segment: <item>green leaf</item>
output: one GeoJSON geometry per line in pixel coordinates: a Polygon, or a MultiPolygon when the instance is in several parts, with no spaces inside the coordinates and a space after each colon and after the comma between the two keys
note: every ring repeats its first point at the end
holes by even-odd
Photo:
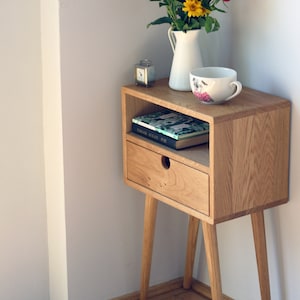
{"type": "Polygon", "coordinates": [[[199,24],[200,28],[203,27],[205,27],[206,22],[205,18],[201,17],[200,16],[197,20],[197,21],[199,24]]]}
{"type": "Polygon", "coordinates": [[[205,8],[210,9],[210,0],[202,0],[201,3],[201,5],[205,8]]]}
{"type": "Polygon", "coordinates": [[[205,29],[207,33],[211,32],[212,30],[213,25],[213,21],[211,17],[207,17],[205,24],[205,29]]]}
{"type": "Polygon", "coordinates": [[[205,25],[205,29],[207,33],[211,32],[216,31],[220,28],[220,25],[218,21],[214,18],[210,16],[209,15],[206,19],[205,25]]]}
{"type": "Polygon", "coordinates": [[[165,6],[169,5],[168,4],[160,2],[159,5],[159,7],[165,6]]]}
{"type": "Polygon", "coordinates": [[[192,18],[189,23],[189,28],[192,29],[200,29],[201,27],[198,21],[196,20],[198,19],[192,18]]]}
{"type": "Polygon", "coordinates": [[[214,25],[212,32],[213,31],[218,31],[220,27],[220,25],[218,21],[216,19],[214,25]]]}
{"type": "Polygon", "coordinates": [[[168,17],[163,17],[159,18],[152,22],[147,25],[147,29],[148,28],[152,25],[158,25],[166,23],[171,24],[172,20],[168,17]]]}
{"type": "Polygon", "coordinates": [[[214,10],[222,13],[226,13],[226,11],[221,9],[214,6],[213,5],[212,10],[214,10]]]}

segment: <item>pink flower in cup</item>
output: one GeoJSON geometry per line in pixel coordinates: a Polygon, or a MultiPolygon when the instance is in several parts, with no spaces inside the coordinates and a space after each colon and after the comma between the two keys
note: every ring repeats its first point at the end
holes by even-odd
{"type": "Polygon", "coordinates": [[[211,102],[213,101],[208,93],[206,92],[200,93],[202,92],[195,91],[194,94],[197,98],[204,102],[211,102]]]}

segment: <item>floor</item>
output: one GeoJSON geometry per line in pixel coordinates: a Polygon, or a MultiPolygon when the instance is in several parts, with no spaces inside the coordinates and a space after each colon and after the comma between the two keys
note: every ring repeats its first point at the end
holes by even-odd
{"type": "Polygon", "coordinates": [[[188,291],[180,288],[163,294],[147,298],[150,300],[150,299],[153,300],[208,300],[208,298],[202,296],[197,293],[197,292],[189,290],[188,291]]]}
{"type": "MultiPolygon", "coordinates": [[[[178,278],[155,286],[149,288],[147,300],[212,300],[211,296],[210,287],[198,281],[194,280],[191,290],[186,290],[182,288],[182,284],[183,280],[182,278],[178,278]]],[[[118,297],[110,300],[139,300],[139,291],[133,293],[118,297]]],[[[223,294],[223,300],[233,300],[233,299],[223,294]]]]}

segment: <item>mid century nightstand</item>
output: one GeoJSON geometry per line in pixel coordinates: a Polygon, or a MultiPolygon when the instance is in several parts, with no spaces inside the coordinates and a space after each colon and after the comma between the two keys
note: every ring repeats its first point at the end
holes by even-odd
{"type": "Polygon", "coordinates": [[[158,80],[151,89],[133,85],[122,87],[122,112],[124,179],[128,185],[145,194],[144,234],[140,299],[146,299],[149,282],[157,204],[159,200],[189,215],[189,228],[187,245],[186,264],[183,287],[189,289],[192,284],[192,274],[199,221],[201,221],[208,265],[212,299],[217,300],[223,299],[222,293],[216,230],[216,224],[249,214],[251,215],[262,300],[270,299],[270,291],[264,221],[264,210],[287,202],[288,198],[289,149],[290,127],[290,101],[244,87],[242,93],[234,99],[223,105],[201,105],[191,92],[179,92],[169,89],[167,80],[158,80]],[[131,133],[131,121],[133,117],[167,108],[208,122],[210,127],[209,143],[179,151],[171,149],[131,133]]]}

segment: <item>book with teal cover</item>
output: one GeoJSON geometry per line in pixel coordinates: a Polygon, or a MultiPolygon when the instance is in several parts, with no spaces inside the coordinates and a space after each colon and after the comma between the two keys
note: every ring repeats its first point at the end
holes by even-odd
{"type": "Polygon", "coordinates": [[[144,115],[134,117],[131,122],[137,124],[144,127],[170,137],[176,140],[184,139],[190,137],[198,135],[205,134],[209,132],[209,124],[206,122],[174,111],[166,110],[160,111],[144,115]]]}
{"type": "Polygon", "coordinates": [[[133,123],[132,124],[132,132],[152,140],[156,142],[177,150],[199,145],[201,144],[208,143],[209,139],[209,133],[207,133],[177,140],[170,137],[162,134],[156,131],[154,131],[146,127],[140,126],[139,124],[133,123]]]}

